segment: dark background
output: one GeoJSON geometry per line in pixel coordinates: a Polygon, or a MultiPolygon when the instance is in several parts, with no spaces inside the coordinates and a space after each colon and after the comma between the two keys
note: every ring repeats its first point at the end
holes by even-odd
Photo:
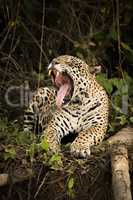
{"type": "MultiPolygon", "coordinates": [[[[66,1],[58,0],[10,0],[0,0],[0,95],[0,116],[4,116],[10,119],[15,119],[22,114],[25,103],[22,104],[14,108],[7,103],[5,99],[5,95],[8,89],[13,86],[19,87],[24,86],[26,82],[32,90],[36,89],[37,85],[42,86],[49,85],[51,83],[47,75],[47,65],[56,56],[64,54],[68,54],[79,57],[89,63],[100,64],[102,67],[102,73],[106,76],[106,80],[102,81],[103,85],[108,86],[108,92],[110,96],[117,90],[120,90],[120,85],[116,84],[110,85],[109,80],[113,78],[120,80],[129,79],[129,78],[125,78],[125,72],[127,72],[126,76],[130,75],[130,80],[127,84],[130,88],[127,96],[132,97],[132,81],[133,72],[133,0],[100,0],[70,0],[66,1]]],[[[13,102],[20,102],[20,91],[16,89],[11,91],[10,98],[13,102]]],[[[132,113],[132,99],[129,103],[132,113]]]]}

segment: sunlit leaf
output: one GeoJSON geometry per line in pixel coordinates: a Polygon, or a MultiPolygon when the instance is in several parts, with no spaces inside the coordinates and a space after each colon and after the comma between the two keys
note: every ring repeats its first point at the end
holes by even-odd
{"type": "Polygon", "coordinates": [[[120,123],[122,126],[127,123],[127,119],[125,115],[120,115],[122,116],[118,117],[120,119],[120,123]]]}
{"type": "Polygon", "coordinates": [[[133,116],[129,118],[130,122],[133,123],[133,116]]]}
{"type": "Polygon", "coordinates": [[[127,43],[121,42],[121,46],[126,50],[128,51],[132,54],[133,54],[133,50],[127,43]]]}
{"type": "Polygon", "coordinates": [[[46,138],[44,138],[41,142],[41,144],[40,144],[43,150],[45,150],[47,153],[49,146],[46,138]]]}
{"type": "Polygon", "coordinates": [[[52,156],[49,161],[50,162],[58,162],[59,161],[60,163],[61,159],[61,156],[57,154],[56,154],[52,155],[52,156]]]}
{"type": "Polygon", "coordinates": [[[10,148],[5,149],[4,158],[5,160],[10,159],[15,159],[16,155],[16,152],[14,148],[12,147],[10,148]]]}
{"type": "Polygon", "coordinates": [[[98,74],[96,77],[96,78],[100,84],[104,87],[108,94],[112,94],[111,93],[113,89],[112,82],[110,82],[110,80],[106,78],[105,74],[98,74]]]}
{"type": "Polygon", "coordinates": [[[69,190],[71,190],[73,188],[74,184],[74,178],[72,177],[70,177],[67,184],[69,190]]]}
{"type": "Polygon", "coordinates": [[[74,178],[75,177],[71,176],[69,178],[68,176],[67,185],[67,191],[68,195],[72,198],[74,198],[75,194],[74,189],[74,178]]]}

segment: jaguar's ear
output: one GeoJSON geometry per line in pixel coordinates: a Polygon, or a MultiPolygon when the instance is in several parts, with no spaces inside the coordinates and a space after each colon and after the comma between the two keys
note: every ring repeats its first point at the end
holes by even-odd
{"type": "Polygon", "coordinates": [[[102,69],[101,65],[98,65],[91,67],[90,72],[92,74],[96,74],[100,73],[102,69]]]}

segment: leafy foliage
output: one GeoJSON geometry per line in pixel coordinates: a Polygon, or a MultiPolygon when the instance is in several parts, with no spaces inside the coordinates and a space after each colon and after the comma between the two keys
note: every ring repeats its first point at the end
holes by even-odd
{"type": "Polygon", "coordinates": [[[13,122],[9,122],[5,117],[4,119],[0,119],[0,137],[1,143],[6,144],[11,144],[18,145],[25,144],[29,144],[33,143],[34,139],[34,135],[29,132],[27,132],[27,133],[20,130],[20,126],[17,124],[13,122]]]}
{"type": "Polygon", "coordinates": [[[60,155],[56,154],[53,154],[48,161],[48,165],[49,165],[51,169],[58,170],[62,170],[63,168],[63,163],[60,155]]]}
{"type": "Polygon", "coordinates": [[[67,182],[67,187],[68,191],[67,189],[68,195],[72,198],[76,197],[75,196],[74,185],[74,177],[73,176],[69,176],[67,182]]]}
{"type": "Polygon", "coordinates": [[[105,74],[99,74],[97,75],[97,79],[106,90],[111,99],[110,102],[112,110],[111,115],[110,132],[115,131],[118,129],[116,128],[121,128],[123,125],[128,124],[132,124],[132,112],[133,106],[132,101],[133,93],[131,85],[133,84],[133,80],[125,71],[123,74],[123,78],[114,78],[108,79],[105,74]]]}
{"type": "Polygon", "coordinates": [[[11,147],[10,148],[6,148],[5,151],[4,156],[4,160],[11,159],[15,159],[16,157],[16,153],[15,148],[11,147]]]}
{"type": "Polygon", "coordinates": [[[40,146],[41,146],[44,151],[48,152],[49,145],[46,139],[44,138],[41,142],[40,146]]]}

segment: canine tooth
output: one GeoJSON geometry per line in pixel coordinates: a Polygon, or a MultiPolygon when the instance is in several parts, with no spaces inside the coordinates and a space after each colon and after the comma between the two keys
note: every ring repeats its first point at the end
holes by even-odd
{"type": "Polygon", "coordinates": [[[48,73],[50,77],[52,71],[51,68],[48,73]]]}

